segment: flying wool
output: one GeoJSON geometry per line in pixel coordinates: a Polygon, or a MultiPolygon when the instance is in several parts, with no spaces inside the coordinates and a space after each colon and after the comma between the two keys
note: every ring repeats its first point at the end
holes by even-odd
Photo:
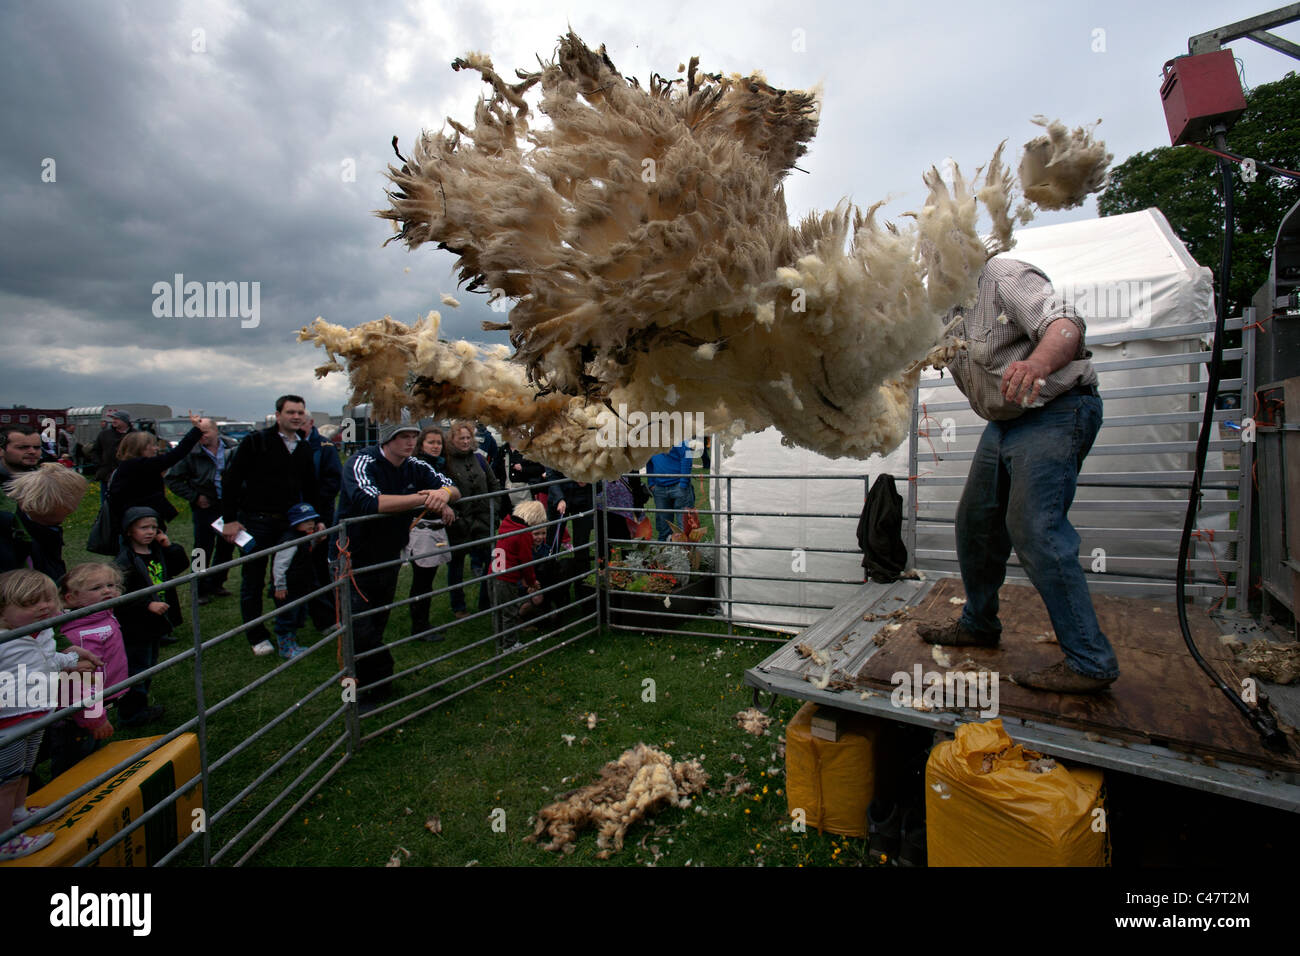
{"type": "Polygon", "coordinates": [[[513,446],[579,480],[607,479],[638,468],[661,448],[631,440],[621,447],[602,438],[617,431],[617,409],[703,414],[706,429],[725,438],[776,425],[786,441],[834,458],[892,451],[907,435],[911,391],[925,365],[940,365],[964,344],[948,335],[943,316],[974,299],[979,273],[989,256],[1013,247],[1013,223],[1029,221],[1031,202],[1044,209],[1070,208],[1103,185],[1110,156],[1089,130],[1038,119],[1047,132],[1026,145],[1017,183],[1002,159],[1005,140],[969,181],[955,167],[949,183],[933,168],[923,174],[926,202],[900,225],[877,220],[882,201],[862,210],[848,202],[789,224],[782,183],[815,135],[820,117],[819,92],[775,89],[763,77],[701,73],[694,57],[680,78],[652,74],[647,86],[618,72],[603,46],[595,52],[570,32],[538,72],[517,71],[510,84],[481,52],[453,61],[452,69],[477,71],[492,92],[477,103],[472,126],[448,119],[449,131],[424,132],[409,154],[388,169],[390,206],[378,212],[411,250],[429,242],[456,255],[460,282],[500,303],[511,302],[507,323],[483,326],[508,331],[513,350],[442,340],[437,311],[409,326],[387,317],[350,329],[318,319],[299,334],[329,355],[316,375],[347,370],[355,402],[369,401],[382,421],[411,415],[476,419],[499,427],[513,446]],[[981,206],[993,225],[986,241],[976,229],[981,206]],[[545,125],[532,123],[537,94],[545,125]]]}

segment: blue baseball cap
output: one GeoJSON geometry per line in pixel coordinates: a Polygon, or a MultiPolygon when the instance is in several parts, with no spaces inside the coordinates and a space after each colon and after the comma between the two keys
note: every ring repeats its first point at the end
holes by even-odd
{"type": "Polygon", "coordinates": [[[305,503],[298,503],[290,507],[287,514],[288,521],[291,526],[295,526],[309,520],[314,521],[321,521],[320,517],[313,507],[309,504],[305,503]]]}

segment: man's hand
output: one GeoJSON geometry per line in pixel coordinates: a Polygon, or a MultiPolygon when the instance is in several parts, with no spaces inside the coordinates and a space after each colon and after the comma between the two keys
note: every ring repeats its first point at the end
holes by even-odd
{"type": "Polygon", "coordinates": [[[444,489],[426,489],[418,493],[423,498],[423,506],[426,510],[433,511],[441,511],[449,502],[449,497],[448,492],[444,489]]]}
{"type": "Polygon", "coordinates": [[[275,600],[285,600],[287,597],[287,589],[278,589],[273,592],[275,600]]]}
{"type": "Polygon", "coordinates": [[[556,508],[557,513],[562,516],[566,514],[567,508],[567,502],[562,499],[557,503],[556,508]]]}
{"type": "Polygon", "coordinates": [[[456,518],[454,510],[449,505],[444,505],[441,509],[441,516],[444,524],[449,524],[454,522],[456,518]]]}
{"type": "Polygon", "coordinates": [[[222,536],[228,543],[234,544],[236,539],[243,528],[241,524],[237,521],[228,522],[223,525],[222,536]]]}
{"type": "Polygon", "coordinates": [[[169,608],[167,603],[159,601],[151,601],[147,607],[148,611],[161,616],[166,614],[169,608]]]}
{"type": "Polygon", "coordinates": [[[1052,373],[1051,369],[1031,355],[1028,359],[1011,363],[1003,374],[1000,390],[1005,400],[1027,406],[1036,401],[1048,376],[1052,373]]]}

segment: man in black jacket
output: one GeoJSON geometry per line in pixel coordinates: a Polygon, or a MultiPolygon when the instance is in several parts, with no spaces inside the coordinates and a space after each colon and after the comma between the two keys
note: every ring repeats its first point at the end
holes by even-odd
{"type": "MultiPolygon", "coordinates": [[[[204,550],[208,566],[225,563],[233,557],[233,544],[213,529],[212,523],[222,516],[223,485],[237,443],[221,435],[215,422],[209,418],[203,418],[198,426],[202,435],[200,441],[185,458],[170,469],[164,480],[171,492],[191,503],[195,546],[204,550]]],[[[200,579],[199,604],[208,604],[213,597],[231,596],[224,586],[228,571],[221,571],[200,579]]]]}
{"type": "MultiPolygon", "coordinates": [[[[254,554],[275,545],[289,528],[287,514],[291,505],[305,501],[319,513],[322,509],[313,453],[303,429],[308,419],[305,401],[298,395],[284,395],[276,400],[276,424],[247,436],[237,448],[223,482],[222,516],[224,523],[222,534],[226,541],[234,544],[241,531],[248,531],[253,540],[240,548],[245,555],[254,554]]],[[[240,595],[242,620],[247,623],[261,616],[269,556],[263,555],[243,564],[240,595]]],[[[245,631],[256,656],[272,654],[275,649],[266,626],[260,622],[245,631]]],[[[317,531],[326,527],[319,522],[317,531]]]]}
{"type": "Polygon", "coordinates": [[[105,414],[109,425],[101,431],[94,444],[91,459],[95,466],[95,479],[99,482],[101,490],[101,501],[105,500],[109,479],[117,465],[116,455],[117,447],[124,435],[131,431],[131,421],[129,413],[120,409],[105,414]]]}

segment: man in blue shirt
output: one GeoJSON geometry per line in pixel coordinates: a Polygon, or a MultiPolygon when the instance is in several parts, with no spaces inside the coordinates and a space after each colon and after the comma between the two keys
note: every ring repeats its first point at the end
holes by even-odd
{"type": "Polygon", "coordinates": [[[671,532],[670,521],[680,528],[682,524],[680,510],[695,506],[695,496],[690,474],[692,470],[693,459],[688,441],[675,446],[668,452],[652,456],[646,467],[651,492],[655,501],[656,534],[659,540],[667,540],[671,532]]]}
{"type": "MultiPolygon", "coordinates": [[[[345,464],[337,519],[378,516],[346,525],[347,547],[354,570],[396,560],[407,543],[413,518],[422,511],[438,515],[448,524],[456,518],[449,505],[461,495],[451,480],[421,459],[413,457],[420,427],[408,424],[383,426],[380,444],[355,453],[345,464]]],[[[353,640],[362,709],[367,711],[392,694],[393,658],[382,642],[389,614],[388,610],[357,619],[362,612],[391,603],[394,599],[400,564],[371,571],[357,570],[352,596],[353,640]]]]}

